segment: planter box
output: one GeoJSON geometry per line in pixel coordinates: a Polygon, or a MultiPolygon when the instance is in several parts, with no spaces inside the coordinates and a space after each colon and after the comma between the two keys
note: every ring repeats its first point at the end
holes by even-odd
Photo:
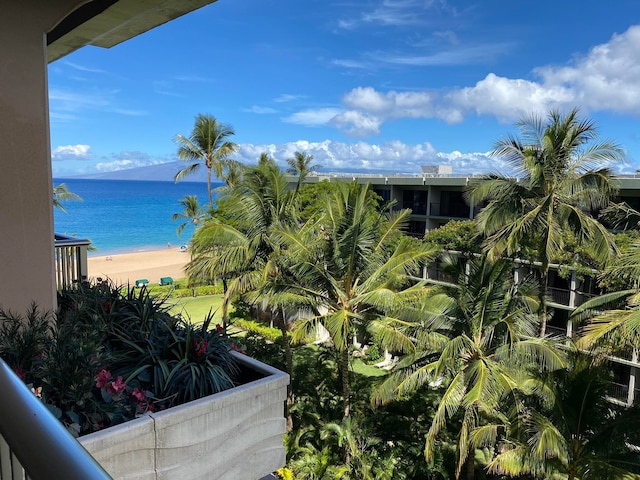
{"type": "Polygon", "coordinates": [[[257,480],[285,465],[285,451],[282,438],[285,431],[284,406],[289,378],[287,374],[248,357],[234,353],[242,369],[259,378],[232,389],[156,413],[149,414],[132,421],[81,437],[79,441],[114,479],[176,479],[257,480]]]}

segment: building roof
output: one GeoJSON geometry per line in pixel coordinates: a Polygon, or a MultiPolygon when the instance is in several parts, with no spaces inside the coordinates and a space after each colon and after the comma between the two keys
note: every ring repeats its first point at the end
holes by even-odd
{"type": "Polygon", "coordinates": [[[52,62],[86,45],[91,45],[105,48],[109,48],[185,14],[212,3],[217,0],[91,0],[73,11],[54,28],[47,36],[48,61],[52,62]]]}

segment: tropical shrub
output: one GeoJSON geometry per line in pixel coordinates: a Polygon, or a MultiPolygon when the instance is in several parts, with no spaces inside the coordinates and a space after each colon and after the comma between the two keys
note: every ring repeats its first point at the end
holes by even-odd
{"type": "Polygon", "coordinates": [[[432,243],[444,250],[460,251],[465,253],[470,252],[477,253],[481,251],[482,243],[482,238],[478,233],[477,228],[474,221],[470,220],[464,221],[450,221],[436,229],[431,230],[424,235],[424,241],[428,243],[432,243]]]}
{"type": "Polygon", "coordinates": [[[271,341],[274,341],[282,337],[282,332],[280,329],[269,327],[258,322],[250,320],[242,319],[236,319],[233,324],[238,327],[249,332],[251,332],[261,336],[271,341]]]}
{"type": "Polygon", "coordinates": [[[232,345],[219,326],[211,329],[213,316],[209,314],[202,324],[195,326],[168,312],[170,307],[163,298],[153,297],[146,289],[124,288],[101,283],[95,285],[78,285],[59,293],[57,313],[42,312],[33,305],[24,316],[0,310],[0,355],[33,389],[54,414],[75,436],[87,433],[132,419],[148,411],[163,409],[233,387],[239,372],[231,351],[232,345]]]}

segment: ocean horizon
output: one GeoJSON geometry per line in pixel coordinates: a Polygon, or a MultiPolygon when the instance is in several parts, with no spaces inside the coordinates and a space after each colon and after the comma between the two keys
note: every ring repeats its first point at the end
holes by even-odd
{"type": "MultiPolygon", "coordinates": [[[[95,250],[89,252],[89,256],[97,256],[155,250],[189,243],[193,232],[193,227],[189,225],[183,231],[181,237],[176,234],[181,221],[172,222],[172,214],[184,212],[178,202],[186,195],[196,195],[202,205],[208,201],[206,182],[184,182],[137,180],[118,180],[54,178],[53,185],[65,184],[69,191],[82,197],[83,201],[68,201],[63,203],[66,213],[54,208],[54,229],[55,233],[91,240],[95,250]]],[[[222,185],[218,182],[213,188],[222,185]]]]}

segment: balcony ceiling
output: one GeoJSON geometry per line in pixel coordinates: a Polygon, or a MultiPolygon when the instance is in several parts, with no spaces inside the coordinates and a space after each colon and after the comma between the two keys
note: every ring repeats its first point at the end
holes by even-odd
{"type": "Polygon", "coordinates": [[[91,45],[105,48],[109,48],[185,14],[212,3],[217,0],[91,0],[77,9],[60,22],[47,36],[48,61],[52,62],[86,45],[91,45]]]}

